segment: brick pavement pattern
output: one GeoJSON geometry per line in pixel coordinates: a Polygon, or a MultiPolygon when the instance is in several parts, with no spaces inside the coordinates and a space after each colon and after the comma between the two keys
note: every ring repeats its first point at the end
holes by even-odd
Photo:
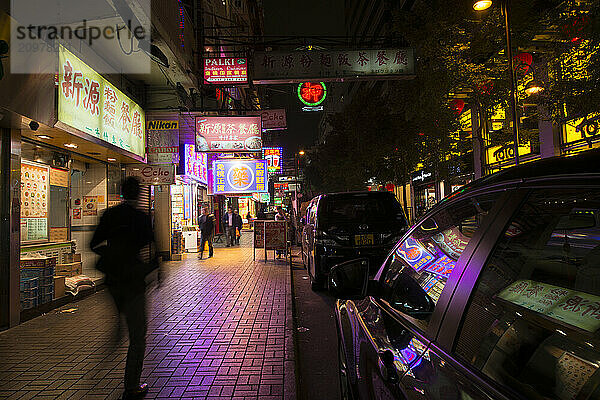
{"type": "MultiPolygon", "coordinates": [[[[148,301],[149,322],[146,354],[142,378],[151,387],[146,399],[257,399],[274,400],[295,398],[290,270],[283,262],[252,261],[252,249],[248,247],[215,248],[215,257],[199,261],[194,254],[180,262],[169,262],[162,265],[165,277],[162,287],[149,290],[148,301]]],[[[122,393],[124,364],[127,350],[126,333],[115,341],[115,332],[118,321],[108,294],[103,291],[0,333],[0,398],[18,399],[119,399],[122,393]],[[60,312],[71,308],[78,308],[73,312],[60,312]]]]}

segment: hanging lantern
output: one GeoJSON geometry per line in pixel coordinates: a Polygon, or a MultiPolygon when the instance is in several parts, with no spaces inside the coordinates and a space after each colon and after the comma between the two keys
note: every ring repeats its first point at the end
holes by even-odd
{"type": "Polygon", "coordinates": [[[450,108],[458,115],[460,115],[462,112],[465,106],[465,104],[464,100],[460,99],[453,99],[450,103],[450,108]]]}
{"type": "Polygon", "coordinates": [[[393,192],[395,188],[395,185],[391,183],[387,183],[385,187],[386,190],[390,192],[393,192]]]}
{"type": "Polygon", "coordinates": [[[533,61],[532,54],[523,52],[518,54],[514,58],[514,67],[516,72],[521,72],[524,76],[528,73],[533,61]]]}

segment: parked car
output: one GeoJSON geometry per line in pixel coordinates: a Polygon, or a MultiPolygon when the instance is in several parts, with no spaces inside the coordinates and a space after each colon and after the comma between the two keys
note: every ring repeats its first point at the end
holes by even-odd
{"type": "Polygon", "coordinates": [[[303,252],[306,256],[306,264],[313,289],[318,289],[326,285],[327,277],[330,267],[343,261],[361,256],[369,258],[373,266],[383,260],[408,226],[404,213],[395,196],[389,192],[347,192],[321,195],[312,199],[307,209],[302,237],[303,252]]]}
{"type": "Polygon", "coordinates": [[[445,199],[410,228],[397,243],[373,279],[369,278],[370,260],[361,258],[332,267],[329,278],[330,291],[339,298],[335,309],[339,340],[339,368],[343,397],[355,399],[600,399],[600,231],[597,226],[600,206],[600,151],[592,150],[579,156],[547,159],[515,167],[476,181],[445,199]]]}

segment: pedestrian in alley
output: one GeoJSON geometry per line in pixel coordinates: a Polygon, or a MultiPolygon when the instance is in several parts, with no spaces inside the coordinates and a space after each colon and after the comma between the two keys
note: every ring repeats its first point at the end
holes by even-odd
{"type": "Polygon", "coordinates": [[[235,241],[235,229],[236,227],[235,222],[235,218],[232,207],[229,207],[227,213],[223,217],[222,223],[225,228],[226,240],[226,247],[230,247],[234,245],[235,241]]]}
{"type": "Polygon", "coordinates": [[[202,207],[202,214],[199,219],[199,226],[201,234],[200,256],[199,257],[201,260],[203,257],[203,252],[205,248],[206,243],[208,243],[209,253],[208,258],[213,257],[213,245],[212,240],[214,232],[215,223],[214,219],[214,215],[210,214],[208,207],[202,207]]]}
{"type": "Polygon", "coordinates": [[[235,226],[236,230],[235,237],[235,241],[237,245],[239,245],[242,231],[243,223],[242,217],[239,214],[238,210],[234,210],[235,226]]]}
{"type": "Polygon", "coordinates": [[[102,216],[91,241],[90,248],[100,256],[96,268],[107,275],[105,282],[120,315],[124,316],[128,328],[129,342],[124,378],[125,391],[122,398],[127,399],[141,398],[148,390],[148,384],[140,382],[144,356],[147,326],[146,309],[145,276],[158,267],[158,261],[147,263],[141,260],[139,254],[141,249],[154,242],[154,236],[149,215],[135,208],[140,191],[139,180],[134,177],[128,177],[123,182],[121,188],[124,202],[116,206],[108,208],[102,216]]]}

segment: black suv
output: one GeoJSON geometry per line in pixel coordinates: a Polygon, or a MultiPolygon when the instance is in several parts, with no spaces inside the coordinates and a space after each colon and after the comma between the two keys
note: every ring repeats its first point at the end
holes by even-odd
{"type": "Polygon", "coordinates": [[[302,238],[303,253],[306,254],[306,264],[313,289],[318,289],[326,284],[326,278],[331,266],[356,257],[367,257],[373,266],[382,261],[408,226],[407,221],[400,205],[394,195],[389,192],[347,192],[321,195],[312,199],[307,209],[302,238]]]}
{"type": "Polygon", "coordinates": [[[374,279],[369,280],[369,260],[358,259],[333,267],[329,279],[330,290],[337,298],[336,316],[339,338],[339,362],[344,398],[366,399],[600,399],[600,389],[600,152],[592,150],[575,157],[547,159],[513,168],[479,180],[442,201],[407,231],[380,267],[374,279]]]}

